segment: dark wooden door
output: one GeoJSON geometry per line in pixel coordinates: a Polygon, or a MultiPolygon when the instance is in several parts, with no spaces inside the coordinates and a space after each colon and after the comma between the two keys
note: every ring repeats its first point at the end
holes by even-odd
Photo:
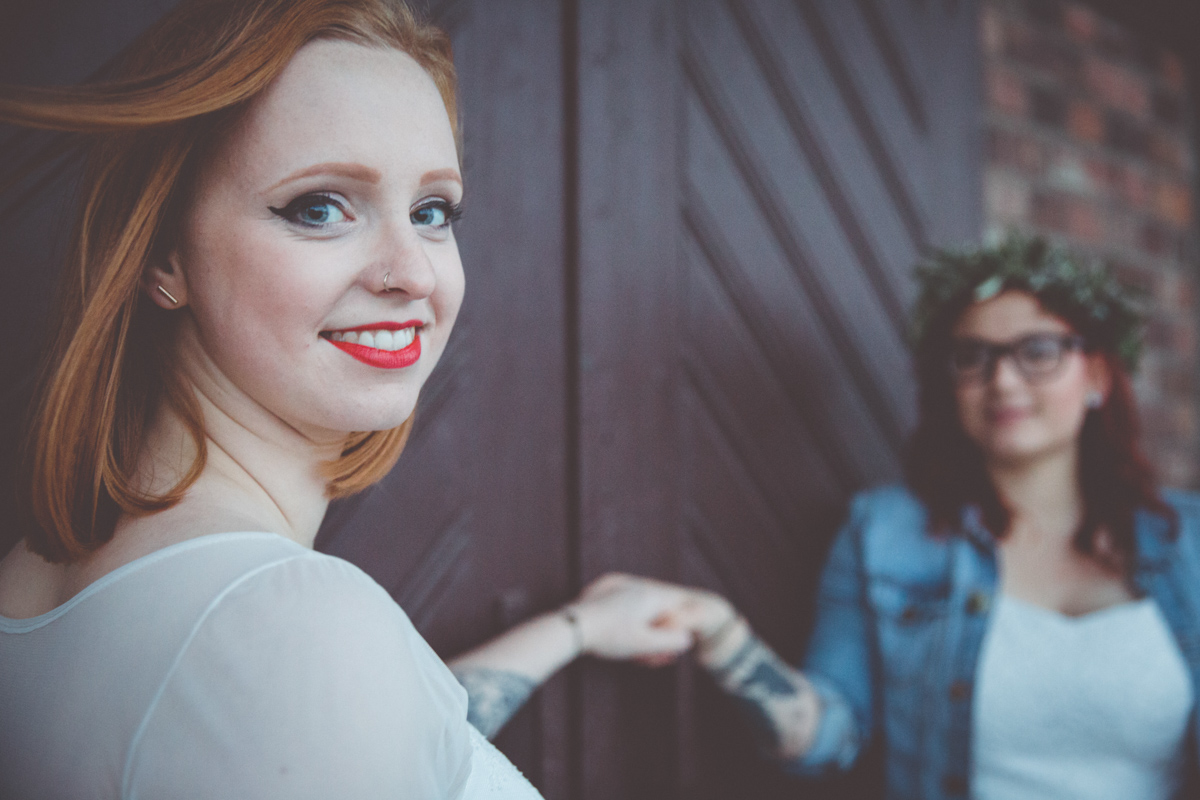
{"type": "MultiPolygon", "coordinates": [[[[836,520],[852,491],[899,475],[899,453],[915,409],[905,341],[911,263],[928,245],[970,241],[980,233],[974,3],[903,0],[615,0],[579,5],[579,238],[581,561],[584,578],[615,568],[658,574],[713,588],[732,598],[770,642],[793,661],[802,655],[817,574],[836,520]]],[[[870,783],[809,788],[784,780],[754,754],[747,728],[707,679],[686,666],[667,676],[592,665],[583,688],[584,798],[856,796],[870,783]]]]}
{"type": "MultiPolygon", "coordinates": [[[[729,595],[783,655],[799,659],[810,620],[813,585],[830,535],[850,492],[898,476],[898,452],[914,412],[911,380],[903,343],[911,262],[929,244],[971,240],[980,226],[975,2],[965,0],[430,0],[428,10],[452,35],[460,77],[468,212],[458,231],[467,273],[467,299],[450,347],[421,399],[414,437],[394,472],[377,487],[331,508],[317,546],[358,563],[393,594],[438,651],[448,657],[569,596],[588,580],[615,568],[708,586],[729,595]]],[[[863,785],[814,787],[785,780],[755,756],[737,713],[689,664],[658,671],[587,662],[552,680],[502,734],[499,744],[552,800],[845,797],[863,785]]],[[[10,17],[0,79],[44,82],[81,79],[172,3],[168,0],[48,0],[10,17]]],[[[4,403],[17,408],[30,367],[24,332],[41,328],[66,182],[59,182],[36,201],[4,199],[25,221],[0,232],[5,308],[4,403]]],[[[18,433],[11,411],[0,445],[18,433]]]]}

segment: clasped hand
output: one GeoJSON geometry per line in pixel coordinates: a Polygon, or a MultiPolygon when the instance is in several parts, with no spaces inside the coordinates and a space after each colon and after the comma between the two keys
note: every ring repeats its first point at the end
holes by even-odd
{"type": "Polygon", "coordinates": [[[662,666],[672,662],[695,645],[703,646],[716,634],[721,633],[736,616],[735,610],[725,599],[715,593],[622,573],[609,573],[592,582],[568,608],[573,611],[579,625],[582,649],[585,654],[616,660],[633,660],[648,666],[662,666]]]}

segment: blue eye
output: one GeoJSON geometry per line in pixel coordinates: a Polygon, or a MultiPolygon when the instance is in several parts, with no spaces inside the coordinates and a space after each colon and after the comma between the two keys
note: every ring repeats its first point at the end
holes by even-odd
{"type": "Polygon", "coordinates": [[[330,195],[324,194],[309,194],[296,198],[283,208],[268,207],[272,213],[290,222],[309,228],[321,228],[347,221],[349,217],[341,203],[330,195]]]}
{"type": "Polygon", "coordinates": [[[453,205],[445,201],[440,200],[417,207],[410,214],[410,218],[414,225],[421,227],[427,227],[437,229],[443,229],[448,227],[455,221],[461,217],[461,206],[453,205]]]}

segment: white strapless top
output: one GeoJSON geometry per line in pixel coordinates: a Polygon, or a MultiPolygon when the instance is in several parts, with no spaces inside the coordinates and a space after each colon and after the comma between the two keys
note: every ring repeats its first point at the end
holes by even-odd
{"type": "Polygon", "coordinates": [[[1186,735],[1194,698],[1189,671],[1162,614],[1152,599],[1142,599],[1074,618],[1000,594],[980,655],[974,700],[972,797],[976,800],[1035,800],[1039,798],[1094,800],[1168,800],[1179,787],[1186,735]]]}

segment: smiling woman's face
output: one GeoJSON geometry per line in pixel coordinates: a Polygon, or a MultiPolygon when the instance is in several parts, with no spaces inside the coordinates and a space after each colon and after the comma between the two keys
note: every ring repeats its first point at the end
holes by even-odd
{"type": "MultiPolygon", "coordinates": [[[[1022,374],[1011,353],[995,362],[987,372],[957,381],[955,389],[960,421],[966,434],[981,448],[987,461],[996,464],[1018,464],[1075,446],[1088,410],[1088,394],[1104,395],[1109,387],[1109,374],[1102,356],[1072,349],[1062,353],[1056,367],[1036,378],[1022,374]]],[[[1022,291],[1007,291],[994,298],[969,306],[953,329],[954,339],[1004,347],[1035,337],[1066,337],[1075,333],[1065,321],[1043,309],[1035,297],[1022,291]]]]}
{"type": "MultiPolygon", "coordinates": [[[[443,351],[462,300],[465,279],[450,222],[463,196],[456,147],[446,109],[434,82],[411,57],[399,51],[338,41],[315,41],[302,48],[271,87],[255,100],[203,169],[169,271],[153,277],[182,292],[192,315],[183,320],[177,353],[178,363],[201,393],[220,406],[262,410],[316,442],[333,442],[349,432],[396,428],[412,413],[420,390],[443,351]]],[[[166,309],[174,306],[157,292],[150,295],[166,309]]]]}

